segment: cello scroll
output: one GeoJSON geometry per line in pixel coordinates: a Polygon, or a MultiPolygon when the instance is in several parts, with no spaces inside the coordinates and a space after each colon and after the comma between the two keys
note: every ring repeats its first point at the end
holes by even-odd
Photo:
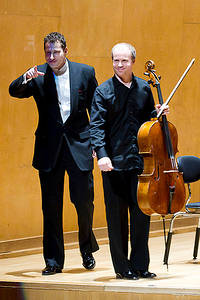
{"type": "Polygon", "coordinates": [[[146,75],[150,77],[150,81],[149,79],[148,83],[154,85],[152,86],[156,86],[160,80],[161,78],[161,76],[156,74],[155,65],[153,61],[152,60],[148,60],[145,64],[145,71],[144,75],[146,75]]]}

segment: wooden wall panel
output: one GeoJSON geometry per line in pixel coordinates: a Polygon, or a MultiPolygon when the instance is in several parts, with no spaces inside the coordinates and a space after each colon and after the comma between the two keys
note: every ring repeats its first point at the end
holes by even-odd
{"type": "Polygon", "coordinates": [[[123,0],[111,0],[107,1],[89,0],[84,0],[80,1],[76,0],[71,0],[69,1],[63,1],[61,24],[61,29],[66,36],[69,45],[70,55],[83,57],[87,56],[96,58],[110,56],[110,52],[113,45],[120,37],[122,28],[123,8],[123,0]]]}
{"type": "MultiPolygon", "coordinates": [[[[40,190],[37,172],[31,166],[34,141],[34,133],[38,118],[34,101],[30,100],[13,100],[8,93],[8,86],[10,82],[31,66],[44,62],[43,45],[43,36],[52,31],[60,31],[66,36],[69,52],[69,59],[79,62],[87,63],[95,67],[97,79],[101,83],[113,75],[110,56],[112,46],[118,42],[125,41],[135,44],[137,55],[134,71],[136,75],[145,78],[143,74],[145,61],[152,58],[155,62],[157,71],[162,77],[161,83],[164,99],[166,99],[184,71],[191,58],[195,56],[196,62],[173,98],[170,104],[171,112],[169,118],[177,127],[179,135],[179,146],[180,154],[194,154],[200,157],[200,137],[199,116],[200,104],[199,100],[200,90],[198,81],[200,36],[199,0],[176,0],[172,1],[148,0],[101,0],[64,0],[52,1],[28,0],[24,2],[19,0],[2,0],[0,4],[1,48],[0,62],[1,68],[0,110],[1,114],[0,135],[0,202],[1,206],[0,217],[0,241],[3,240],[38,235],[42,233],[42,220],[40,190]]],[[[95,161],[95,210],[94,227],[101,227],[106,225],[103,198],[101,177],[95,161]]],[[[64,197],[64,230],[69,231],[77,229],[77,223],[76,214],[73,206],[70,202],[67,188],[64,197]]],[[[200,185],[193,185],[194,195],[198,196],[200,192],[200,185]]],[[[153,91],[157,102],[156,90],[153,91]]],[[[68,180],[66,175],[66,185],[68,180]]]]}
{"type": "MultiPolygon", "coordinates": [[[[39,16],[47,16],[51,17],[60,16],[62,1],[57,1],[47,0],[43,1],[39,0],[29,1],[31,0],[26,1],[16,0],[10,0],[5,2],[7,2],[6,12],[9,14],[16,15],[39,16]]],[[[30,23],[26,24],[30,26],[30,23]]]]}
{"type": "Polygon", "coordinates": [[[59,29],[59,21],[58,17],[32,16],[27,12],[22,15],[19,11],[15,14],[5,14],[6,5],[1,9],[4,13],[0,14],[1,36],[1,42],[2,48],[0,58],[1,71],[0,76],[1,83],[0,96],[1,126],[0,124],[0,196],[1,209],[0,218],[0,240],[19,238],[38,235],[42,233],[42,218],[40,194],[39,182],[37,172],[31,167],[34,143],[34,133],[38,118],[36,110],[36,106],[32,98],[21,100],[9,97],[8,90],[9,83],[20,75],[27,69],[37,63],[44,62],[43,47],[43,36],[51,30],[59,29]]]}
{"type": "MultiPolygon", "coordinates": [[[[162,1],[158,0],[150,1],[146,0],[138,1],[136,6],[134,1],[127,0],[124,11],[123,34],[123,40],[128,41],[135,45],[137,53],[135,66],[134,70],[137,75],[146,79],[144,75],[144,65],[146,61],[150,59],[154,61],[157,72],[162,76],[161,85],[164,98],[169,95],[173,86],[175,83],[179,74],[179,67],[180,63],[178,59],[181,51],[182,25],[183,11],[184,6],[182,0],[170,1],[162,1]]],[[[157,99],[155,96],[155,102],[157,99]]]]}
{"type": "Polygon", "coordinates": [[[181,144],[184,153],[197,155],[198,156],[200,152],[200,132],[199,119],[200,105],[199,98],[200,92],[199,79],[200,57],[199,49],[200,43],[200,24],[184,24],[183,28],[182,49],[182,54],[179,59],[182,61],[181,68],[183,73],[183,66],[190,60],[194,57],[196,61],[188,74],[186,78],[183,82],[178,95],[179,105],[173,107],[175,108],[174,119],[176,114],[177,121],[181,126],[180,130],[181,132],[181,144]]]}
{"type": "Polygon", "coordinates": [[[195,24],[196,23],[200,23],[200,5],[199,0],[184,0],[184,24],[188,23],[192,24],[191,23],[195,24]]]}
{"type": "MultiPolygon", "coordinates": [[[[200,55],[199,51],[200,43],[200,22],[198,23],[185,23],[183,26],[183,34],[181,52],[180,58],[182,62],[181,66],[183,67],[185,63],[189,59],[195,58],[195,62],[191,70],[188,74],[181,87],[178,96],[178,100],[181,105],[176,106],[173,115],[174,121],[175,119],[179,127],[179,138],[180,144],[179,148],[182,153],[188,155],[195,155],[200,157],[200,128],[199,123],[200,103],[199,99],[200,93],[199,77],[200,61],[200,55]]],[[[200,197],[200,184],[194,183],[192,185],[192,191],[194,196],[193,201],[199,201],[200,197]]],[[[191,5],[195,10],[195,5],[191,5]]],[[[191,14],[191,7],[190,12],[191,14]]]]}

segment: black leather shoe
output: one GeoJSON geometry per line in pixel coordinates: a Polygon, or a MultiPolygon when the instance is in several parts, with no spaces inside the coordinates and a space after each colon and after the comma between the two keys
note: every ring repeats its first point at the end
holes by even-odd
{"type": "Polygon", "coordinates": [[[139,278],[137,274],[136,273],[129,270],[129,271],[124,272],[120,273],[116,273],[116,278],[119,279],[123,279],[134,280],[138,280],[139,278]]]}
{"type": "Polygon", "coordinates": [[[53,275],[57,273],[62,273],[62,269],[58,267],[54,266],[49,266],[47,265],[42,271],[42,275],[53,275]]]}
{"type": "Polygon", "coordinates": [[[82,253],[82,257],[83,261],[82,265],[87,269],[89,270],[94,269],[94,268],[96,264],[95,260],[92,254],[90,253],[82,253]]]}
{"type": "Polygon", "coordinates": [[[155,273],[152,273],[148,271],[142,270],[138,271],[135,271],[139,277],[144,278],[153,278],[157,276],[155,273]]]}

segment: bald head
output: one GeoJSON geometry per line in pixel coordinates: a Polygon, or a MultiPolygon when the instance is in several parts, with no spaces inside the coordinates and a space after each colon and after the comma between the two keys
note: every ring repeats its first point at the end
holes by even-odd
{"type": "Polygon", "coordinates": [[[126,43],[119,43],[115,45],[114,45],[111,52],[112,58],[113,59],[114,52],[115,54],[116,52],[119,53],[119,52],[122,53],[126,52],[127,54],[127,50],[130,51],[130,54],[134,63],[136,56],[136,51],[134,47],[135,46],[130,45],[132,44],[126,43]]]}

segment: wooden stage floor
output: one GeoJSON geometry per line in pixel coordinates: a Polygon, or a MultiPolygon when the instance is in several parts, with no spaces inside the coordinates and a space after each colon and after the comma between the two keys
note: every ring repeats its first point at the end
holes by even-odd
{"type": "Polygon", "coordinates": [[[44,266],[42,255],[40,254],[5,259],[0,259],[0,300],[69,300],[81,299],[88,300],[96,300],[119,299],[150,300],[150,299],[157,300],[182,299],[186,300],[195,299],[200,299],[200,259],[193,260],[192,257],[194,238],[195,232],[173,235],[170,252],[168,269],[163,263],[164,245],[164,237],[151,237],[149,242],[151,259],[150,270],[156,273],[157,277],[153,279],[140,279],[136,281],[124,280],[115,279],[115,275],[113,270],[109,252],[108,244],[100,245],[100,250],[94,254],[97,264],[95,269],[91,271],[86,270],[81,266],[82,261],[78,249],[66,250],[65,266],[63,273],[50,276],[41,276],[41,270],[44,266]]]}

